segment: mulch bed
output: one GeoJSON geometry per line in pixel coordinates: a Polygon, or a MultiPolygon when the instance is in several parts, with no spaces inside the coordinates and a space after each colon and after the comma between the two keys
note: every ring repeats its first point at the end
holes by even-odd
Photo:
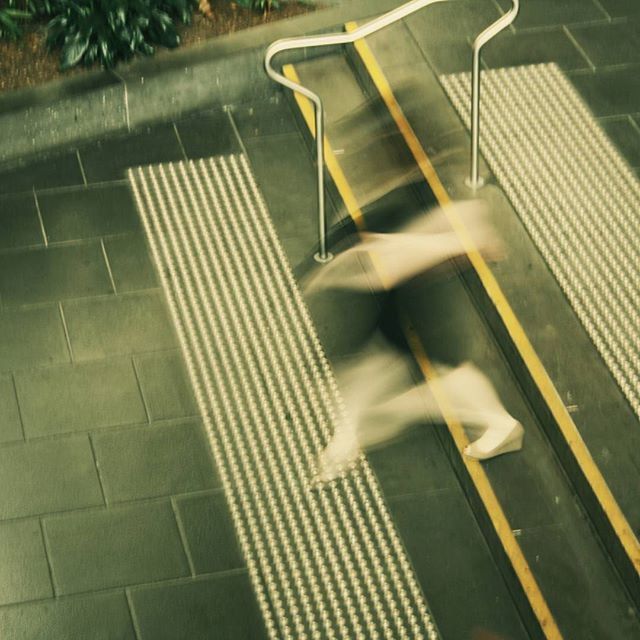
{"type": "MultiPolygon", "coordinates": [[[[76,75],[85,71],[87,67],[78,67],[63,72],[59,70],[59,53],[55,51],[48,51],[45,43],[46,29],[44,24],[32,24],[27,27],[22,38],[17,41],[0,41],[0,93],[41,84],[54,79],[76,75]]],[[[220,35],[231,33],[254,26],[307,13],[315,8],[309,4],[298,2],[285,3],[280,9],[263,14],[239,6],[228,0],[211,0],[212,16],[208,18],[199,13],[194,14],[192,24],[179,27],[182,42],[181,47],[189,46],[220,35]]]]}

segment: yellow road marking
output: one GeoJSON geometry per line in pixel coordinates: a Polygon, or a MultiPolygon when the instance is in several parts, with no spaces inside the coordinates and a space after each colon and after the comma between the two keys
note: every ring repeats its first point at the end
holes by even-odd
{"type": "MultiPolygon", "coordinates": [[[[352,219],[353,219],[358,230],[364,230],[364,221],[363,216],[356,199],[346,178],[338,162],[326,135],[324,137],[324,149],[325,163],[352,219]]],[[[315,119],[314,108],[311,102],[299,93],[295,92],[294,95],[299,108],[308,127],[313,137],[315,138],[315,119]]],[[[294,82],[299,84],[300,80],[295,69],[292,65],[288,64],[283,67],[283,75],[294,82]]]]}
{"type": "MultiPolygon", "coordinates": [[[[486,291],[501,317],[508,332],[543,397],[600,505],[607,517],[636,571],[640,573],[640,544],[589,451],[548,374],[485,260],[481,256],[459,218],[449,209],[452,226],[458,232],[473,265],[486,291]]],[[[450,203],[450,198],[395,97],[386,78],[367,43],[363,39],[353,43],[396,124],[404,137],[418,165],[440,204],[444,206],[450,203]]],[[[350,23],[346,25],[347,32],[356,29],[356,23],[350,23]]]]}
{"type": "MultiPolygon", "coordinates": [[[[486,508],[495,530],[529,601],[536,617],[547,638],[551,640],[562,640],[562,636],[532,573],[482,465],[478,461],[462,455],[463,462],[486,508]]],[[[425,378],[430,381],[436,399],[458,450],[462,452],[469,442],[463,427],[455,417],[447,398],[440,386],[435,372],[415,332],[407,320],[403,318],[403,325],[408,341],[425,378]]],[[[325,136],[325,158],[327,166],[351,216],[359,230],[365,230],[365,221],[345,176],[325,136]]],[[[438,200],[444,207],[451,202],[446,191],[437,176],[428,158],[419,144],[413,146],[414,158],[419,151],[422,157],[417,161],[425,176],[429,173],[437,182],[438,200]]],[[[315,124],[313,107],[309,100],[296,92],[295,98],[310,131],[315,137],[315,124]]],[[[460,236],[470,257],[475,253],[478,259],[482,259],[461,221],[456,217],[450,221],[460,236]]],[[[300,80],[291,64],[283,67],[283,75],[299,84],[300,80]]],[[[396,104],[396,115],[401,115],[400,106],[396,104]]],[[[449,208],[448,214],[455,214],[449,208]]],[[[379,275],[384,283],[383,274],[379,275]]]]}

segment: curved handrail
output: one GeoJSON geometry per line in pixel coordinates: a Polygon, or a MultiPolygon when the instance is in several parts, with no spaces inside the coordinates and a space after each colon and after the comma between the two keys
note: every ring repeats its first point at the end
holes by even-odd
{"type": "Polygon", "coordinates": [[[472,94],[471,117],[471,168],[469,182],[472,189],[476,189],[482,186],[483,182],[479,177],[479,134],[480,120],[479,116],[480,100],[480,53],[483,46],[504,29],[512,24],[519,11],[520,0],[512,0],[512,7],[509,11],[479,34],[476,38],[473,45],[472,72],[472,94]]]}
{"type": "MultiPolygon", "coordinates": [[[[304,86],[287,78],[272,67],[272,60],[278,53],[303,48],[349,44],[366,37],[400,20],[429,5],[450,0],[412,0],[368,22],[347,33],[342,32],[312,36],[286,38],[275,41],[266,50],[264,64],[266,72],[273,80],[288,88],[305,96],[315,105],[315,128],[319,221],[319,250],[315,257],[318,262],[328,262],[332,257],[326,245],[327,226],[324,193],[324,111],[320,97],[304,86]]],[[[514,21],[519,8],[519,0],[512,0],[513,8],[479,35],[474,44],[473,86],[478,85],[478,89],[474,94],[479,102],[479,55],[481,47],[492,37],[514,21]]],[[[478,136],[472,132],[472,141],[478,136]]]]}

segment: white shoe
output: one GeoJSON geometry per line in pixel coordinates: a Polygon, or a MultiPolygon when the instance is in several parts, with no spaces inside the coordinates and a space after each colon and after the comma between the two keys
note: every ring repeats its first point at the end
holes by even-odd
{"type": "Polygon", "coordinates": [[[490,458],[506,453],[520,450],[523,445],[524,429],[520,423],[509,415],[504,413],[504,415],[487,417],[488,427],[482,436],[465,447],[464,454],[475,459],[482,460],[490,458]]]}
{"type": "Polygon", "coordinates": [[[477,459],[487,459],[505,453],[520,450],[522,446],[524,430],[521,424],[506,411],[489,379],[471,363],[467,362],[455,369],[448,371],[441,376],[441,383],[454,411],[462,423],[471,430],[480,430],[482,435],[464,448],[465,455],[477,459]]]}

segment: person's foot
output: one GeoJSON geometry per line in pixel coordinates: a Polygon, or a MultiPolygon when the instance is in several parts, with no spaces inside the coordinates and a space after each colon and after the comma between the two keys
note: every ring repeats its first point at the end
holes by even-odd
{"type": "Polygon", "coordinates": [[[325,448],[318,457],[317,464],[317,470],[312,479],[312,483],[316,484],[320,484],[328,482],[344,475],[355,467],[360,458],[360,451],[356,435],[355,429],[343,426],[337,430],[333,437],[325,448]]]}
{"type": "Polygon", "coordinates": [[[516,420],[507,414],[502,415],[487,416],[488,427],[482,436],[465,447],[464,454],[472,458],[482,460],[494,457],[506,453],[521,450],[523,442],[524,430],[521,424],[516,420]]]}
{"type": "Polygon", "coordinates": [[[520,450],[523,442],[524,430],[521,424],[509,414],[502,404],[493,386],[487,377],[471,363],[467,362],[455,369],[441,374],[440,384],[453,410],[463,425],[481,432],[481,436],[465,447],[464,454],[477,459],[487,459],[505,453],[520,450]]]}

